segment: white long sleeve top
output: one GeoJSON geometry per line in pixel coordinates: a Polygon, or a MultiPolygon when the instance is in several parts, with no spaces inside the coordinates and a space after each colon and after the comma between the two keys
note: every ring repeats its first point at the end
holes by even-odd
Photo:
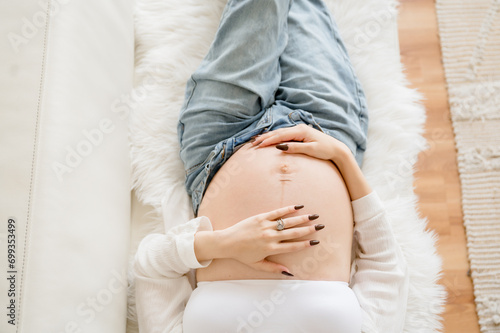
{"type": "MultiPolygon", "coordinates": [[[[355,223],[354,236],[356,242],[354,268],[350,284],[361,306],[363,317],[362,332],[401,333],[404,325],[409,284],[407,265],[400,247],[394,236],[389,220],[382,203],[375,191],[352,202],[355,223]]],[[[161,333],[182,332],[182,321],[184,309],[193,290],[186,274],[191,270],[208,266],[211,261],[198,262],[194,250],[194,233],[203,230],[213,230],[210,221],[207,217],[201,216],[170,229],[166,234],[150,234],[142,240],[136,253],[134,266],[136,290],[136,304],[140,333],[161,333]]]]}

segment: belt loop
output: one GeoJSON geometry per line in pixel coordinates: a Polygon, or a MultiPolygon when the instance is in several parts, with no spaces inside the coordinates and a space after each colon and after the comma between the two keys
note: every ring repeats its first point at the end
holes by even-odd
{"type": "Polygon", "coordinates": [[[227,141],[226,150],[227,148],[227,155],[229,156],[233,154],[234,150],[235,139],[236,138],[232,137],[227,141]]]}

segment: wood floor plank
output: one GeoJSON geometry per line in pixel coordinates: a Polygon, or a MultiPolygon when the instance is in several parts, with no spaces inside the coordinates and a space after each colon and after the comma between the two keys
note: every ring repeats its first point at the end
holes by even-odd
{"type": "Polygon", "coordinates": [[[461,203],[461,191],[456,158],[456,153],[443,68],[434,0],[400,0],[399,33],[401,55],[407,76],[412,86],[420,91],[425,97],[424,103],[427,111],[426,131],[425,135],[431,148],[419,155],[415,182],[416,192],[419,197],[419,208],[422,215],[429,219],[428,228],[433,230],[439,235],[438,250],[443,260],[443,276],[440,282],[446,287],[448,294],[446,309],[443,318],[444,332],[454,333],[458,332],[475,333],[480,331],[475,307],[472,282],[467,273],[469,266],[461,203]]]}

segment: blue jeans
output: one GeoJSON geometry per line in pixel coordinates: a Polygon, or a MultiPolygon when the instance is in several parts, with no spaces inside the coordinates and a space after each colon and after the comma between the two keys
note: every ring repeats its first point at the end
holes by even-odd
{"type": "Polygon", "coordinates": [[[346,49],[339,35],[337,27],[322,0],[229,0],[224,10],[217,33],[206,57],[187,83],[185,101],[181,110],[177,129],[180,146],[180,156],[184,164],[186,173],[186,188],[192,200],[193,210],[196,215],[204,193],[214,175],[238,147],[250,140],[251,136],[279,128],[305,123],[345,143],[350,149],[360,166],[365,151],[368,119],[365,95],[350,63],[346,49]]]}

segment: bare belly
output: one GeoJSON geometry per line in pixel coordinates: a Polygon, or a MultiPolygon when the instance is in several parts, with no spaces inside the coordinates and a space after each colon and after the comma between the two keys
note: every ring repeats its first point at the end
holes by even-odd
{"type": "Polygon", "coordinates": [[[215,259],[208,267],[196,270],[197,281],[235,280],[244,279],[270,279],[333,280],[349,282],[353,225],[352,211],[348,191],[338,170],[332,162],[318,159],[302,154],[285,154],[273,146],[260,148],[253,147],[247,143],[231,156],[212,179],[199,208],[198,216],[208,216],[215,230],[224,229],[248,217],[289,205],[304,204],[304,208],[286,217],[305,214],[319,214],[319,219],[304,224],[324,224],[326,228],[302,239],[318,239],[320,244],[298,252],[270,256],[266,259],[285,265],[295,275],[290,278],[283,275],[257,271],[233,259],[215,259]]]}

